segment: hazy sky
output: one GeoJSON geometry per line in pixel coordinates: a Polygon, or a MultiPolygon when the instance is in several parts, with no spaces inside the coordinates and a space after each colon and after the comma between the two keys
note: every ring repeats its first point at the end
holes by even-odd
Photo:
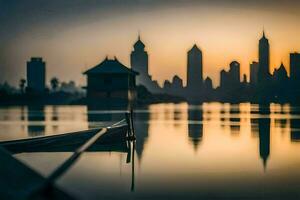
{"type": "Polygon", "coordinates": [[[242,72],[248,75],[250,62],[257,60],[258,48],[258,41],[264,27],[271,46],[271,67],[279,67],[281,60],[289,69],[289,52],[300,51],[300,1],[288,0],[268,0],[257,2],[247,2],[239,0],[200,0],[196,1],[188,0],[50,0],[0,0],[0,83],[6,80],[15,85],[21,77],[26,77],[26,62],[32,56],[41,56],[47,61],[47,79],[56,76],[61,80],[74,80],[81,84],[85,84],[85,78],[81,73],[85,70],[97,64],[107,55],[111,57],[116,56],[125,64],[129,65],[130,52],[139,32],[149,54],[150,74],[161,83],[166,79],[171,79],[176,73],[186,80],[186,53],[195,43],[203,50],[204,62],[204,76],[212,76],[215,85],[219,84],[219,73],[223,67],[227,69],[231,60],[238,60],[241,64],[242,72]]]}

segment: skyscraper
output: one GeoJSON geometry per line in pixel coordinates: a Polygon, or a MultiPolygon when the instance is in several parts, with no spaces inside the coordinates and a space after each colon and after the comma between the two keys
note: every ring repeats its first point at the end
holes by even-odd
{"type": "Polygon", "coordinates": [[[33,92],[44,92],[45,88],[46,70],[46,64],[43,60],[42,58],[36,57],[32,57],[30,61],[27,62],[27,85],[28,91],[33,92]]]}
{"type": "Polygon", "coordinates": [[[143,42],[141,40],[139,35],[138,39],[134,45],[134,49],[131,53],[131,66],[133,70],[139,72],[140,75],[137,78],[137,84],[142,84],[143,82],[143,81],[148,74],[148,54],[145,50],[145,46],[143,42]]]}
{"type": "Polygon", "coordinates": [[[203,83],[203,70],[202,57],[202,53],[200,49],[198,48],[196,44],[192,47],[192,49],[188,51],[188,55],[187,60],[188,60],[187,67],[187,88],[190,90],[201,88],[201,87],[203,83]]]}
{"type": "Polygon", "coordinates": [[[169,94],[173,95],[182,96],[183,94],[183,80],[177,75],[175,75],[172,79],[171,85],[170,88],[170,92],[169,94]]]}
{"type": "Polygon", "coordinates": [[[282,62],[279,68],[274,70],[273,75],[274,82],[275,80],[278,84],[282,84],[281,85],[286,87],[285,83],[286,84],[288,80],[287,70],[286,72],[286,70],[282,62]]]}
{"type": "Polygon", "coordinates": [[[270,63],[270,54],[269,49],[270,51],[269,43],[268,39],[265,37],[265,33],[263,30],[263,35],[261,39],[259,41],[259,60],[258,79],[258,84],[263,84],[267,82],[265,81],[268,81],[270,77],[269,67],[270,63]]]}
{"type": "Polygon", "coordinates": [[[228,72],[223,69],[220,73],[220,87],[222,88],[226,88],[228,83],[228,72]]]}
{"type": "Polygon", "coordinates": [[[138,36],[138,40],[135,43],[133,47],[133,52],[132,50],[130,59],[131,65],[131,67],[133,70],[138,72],[139,74],[136,79],[136,84],[145,86],[149,91],[153,93],[157,93],[161,92],[161,89],[158,84],[157,81],[153,81],[151,76],[149,75],[148,66],[148,54],[146,50],[145,52],[145,46],[143,42],[141,40],[140,36],[138,36]]]}
{"type": "Polygon", "coordinates": [[[291,53],[290,56],[290,77],[292,82],[300,82],[300,54],[296,52],[295,53],[291,53]]]}
{"type": "Polygon", "coordinates": [[[257,85],[258,81],[258,75],[259,63],[257,62],[252,62],[250,65],[250,82],[252,86],[253,84],[253,86],[257,85]]]}
{"type": "Polygon", "coordinates": [[[234,61],[230,63],[230,68],[228,72],[224,70],[221,71],[220,76],[220,86],[224,89],[235,89],[239,87],[240,85],[240,66],[239,62],[235,61],[234,61]]]}
{"type": "Polygon", "coordinates": [[[236,84],[236,85],[240,84],[240,66],[239,62],[235,61],[234,61],[230,63],[230,68],[229,72],[231,77],[230,78],[230,79],[232,83],[232,84],[236,84]]]}

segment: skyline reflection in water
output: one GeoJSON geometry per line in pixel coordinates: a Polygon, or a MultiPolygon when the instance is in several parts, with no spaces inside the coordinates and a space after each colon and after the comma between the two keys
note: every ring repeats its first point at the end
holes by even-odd
{"type": "MultiPolygon", "coordinates": [[[[83,199],[96,199],[101,197],[112,198],[143,198],[149,197],[163,199],[167,197],[178,198],[196,198],[200,197],[231,198],[277,198],[282,197],[286,198],[299,197],[300,185],[298,181],[300,177],[299,169],[300,165],[300,108],[291,106],[275,104],[267,105],[253,105],[246,103],[235,105],[216,103],[205,103],[201,105],[191,105],[183,104],[158,104],[135,110],[134,117],[136,136],[134,174],[133,178],[130,164],[126,163],[126,154],[113,152],[93,152],[85,153],[79,161],[58,183],[61,187],[83,199]],[[133,179],[135,187],[133,193],[129,188],[133,179]]],[[[61,133],[82,130],[108,124],[112,121],[117,121],[124,116],[122,109],[110,112],[103,110],[91,110],[84,106],[45,106],[36,108],[24,107],[0,108],[0,129],[5,131],[1,132],[0,139],[4,140],[61,133]]],[[[20,154],[16,156],[46,176],[53,168],[61,162],[66,155],[62,153],[33,153],[31,154],[20,154]],[[46,165],[51,162],[52,168],[46,165]]]]}

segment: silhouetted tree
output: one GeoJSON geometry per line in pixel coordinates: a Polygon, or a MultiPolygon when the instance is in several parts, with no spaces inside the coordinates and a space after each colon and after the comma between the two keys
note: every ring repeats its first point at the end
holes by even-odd
{"type": "Polygon", "coordinates": [[[22,78],[23,79],[20,79],[19,85],[21,93],[24,93],[25,89],[26,80],[22,78]]]}
{"type": "Polygon", "coordinates": [[[59,85],[59,81],[58,78],[54,77],[53,77],[50,82],[51,84],[52,90],[55,91],[56,91],[59,85]]]}

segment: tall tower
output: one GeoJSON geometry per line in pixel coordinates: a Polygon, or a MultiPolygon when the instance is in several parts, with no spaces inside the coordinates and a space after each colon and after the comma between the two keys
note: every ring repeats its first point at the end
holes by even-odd
{"type": "Polygon", "coordinates": [[[259,60],[258,79],[258,84],[264,83],[269,80],[270,76],[269,68],[270,64],[270,51],[269,53],[270,48],[268,39],[265,37],[265,33],[263,30],[263,35],[261,39],[259,41],[259,60]]]}
{"type": "Polygon", "coordinates": [[[42,58],[36,57],[32,57],[30,61],[27,62],[27,81],[28,91],[32,92],[36,92],[41,93],[45,91],[46,73],[46,64],[43,60],[42,58]]]}
{"type": "Polygon", "coordinates": [[[202,53],[200,49],[198,48],[196,44],[192,47],[192,49],[188,51],[187,60],[188,60],[187,67],[187,88],[191,90],[200,88],[202,86],[203,82],[203,70],[202,57],[202,53]]]}
{"type": "Polygon", "coordinates": [[[257,85],[258,81],[258,75],[259,63],[257,62],[252,62],[250,65],[250,82],[252,86],[253,86],[257,85]]]}
{"type": "Polygon", "coordinates": [[[139,35],[138,38],[138,39],[134,45],[134,48],[132,52],[131,53],[131,68],[135,71],[139,72],[139,76],[137,76],[137,84],[143,84],[143,80],[144,80],[149,77],[148,70],[148,54],[145,50],[145,46],[143,42],[141,40],[139,35]]]}
{"type": "Polygon", "coordinates": [[[295,83],[299,83],[300,81],[300,54],[296,52],[295,53],[291,53],[290,56],[290,77],[294,84],[295,83]]]}
{"type": "Polygon", "coordinates": [[[230,63],[230,68],[229,72],[231,77],[231,81],[234,85],[238,86],[240,83],[240,63],[236,61],[234,61],[230,63]]]}

